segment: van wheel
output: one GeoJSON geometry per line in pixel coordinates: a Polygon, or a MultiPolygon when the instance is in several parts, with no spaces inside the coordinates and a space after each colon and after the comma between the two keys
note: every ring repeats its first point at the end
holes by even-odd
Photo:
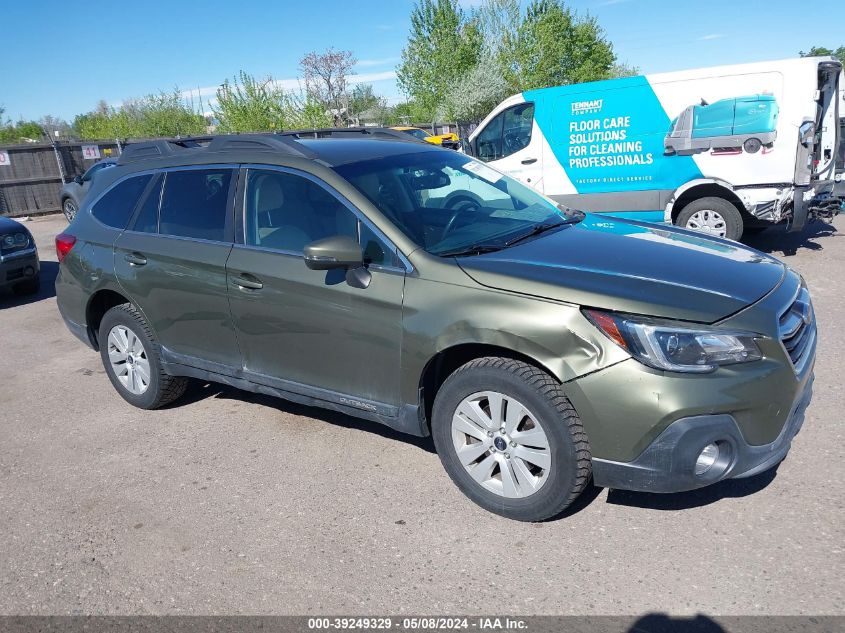
{"type": "Polygon", "coordinates": [[[458,369],[442,384],[435,399],[432,420],[432,433],[437,452],[446,471],[461,491],[480,506],[491,512],[519,521],[539,521],[556,516],[572,503],[585,488],[591,476],[591,455],[588,440],[579,418],[558,382],[542,370],[520,361],[505,358],[490,357],[473,360],[458,369]]]}
{"type": "Polygon", "coordinates": [[[102,318],[98,336],[101,358],[107,374],[114,387],[127,402],[141,409],[156,409],[177,399],[184,393],[188,382],[186,378],[170,376],[163,371],[160,356],[160,349],[145,319],[132,304],[127,303],[111,308],[102,318]]]}
{"type": "Polygon", "coordinates": [[[762,144],[760,140],[756,138],[749,138],[744,142],[743,146],[746,152],[750,153],[754,153],[758,152],[761,148],[762,144]]]}
{"type": "Polygon", "coordinates": [[[691,202],[684,207],[678,215],[675,222],[677,226],[715,236],[738,241],[743,235],[743,222],[741,214],[733,204],[723,198],[715,197],[706,197],[691,202]]]}

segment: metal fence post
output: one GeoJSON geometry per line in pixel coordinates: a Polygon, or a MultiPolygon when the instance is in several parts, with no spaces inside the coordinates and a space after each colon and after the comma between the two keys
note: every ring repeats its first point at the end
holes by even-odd
{"type": "Polygon", "coordinates": [[[56,141],[51,138],[51,144],[53,149],[54,155],[56,159],[60,177],[63,185],[66,184],[65,175],[62,158],[58,150],[56,141]]]}

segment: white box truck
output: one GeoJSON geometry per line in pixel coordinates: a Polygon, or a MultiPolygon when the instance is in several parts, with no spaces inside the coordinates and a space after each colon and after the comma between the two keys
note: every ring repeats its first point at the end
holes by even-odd
{"type": "Polygon", "coordinates": [[[802,230],[809,218],[835,216],[842,204],[833,194],[835,165],[838,154],[841,64],[832,57],[813,57],[708,68],[538,89],[512,96],[494,109],[470,136],[465,151],[532,186],[565,205],[585,210],[650,221],[667,222],[735,240],[748,232],[776,223],[788,222],[791,230],[802,230]]]}

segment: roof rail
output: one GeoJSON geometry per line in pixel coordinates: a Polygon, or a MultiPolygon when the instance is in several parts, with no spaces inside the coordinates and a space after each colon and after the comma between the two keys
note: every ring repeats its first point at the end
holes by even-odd
{"type": "Polygon", "coordinates": [[[387,138],[392,140],[415,141],[419,142],[419,139],[400,131],[385,127],[353,127],[347,128],[329,127],[327,128],[316,128],[286,131],[278,134],[282,136],[288,136],[302,139],[309,138],[359,138],[362,136],[371,136],[377,138],[387,138]]]}
{"type": "Polygon", "coordinates": [[[316,158],[317,154],[300,144],[293,138],[278,134],[235,134],[214,136],[151,140],[127,144],[118,161],[121,165],[137,161],[166,156],[177,155],[182,151],[190,150],[216,152],[243,150],[252,150],[275,151],[305,158],[316,158]]]}

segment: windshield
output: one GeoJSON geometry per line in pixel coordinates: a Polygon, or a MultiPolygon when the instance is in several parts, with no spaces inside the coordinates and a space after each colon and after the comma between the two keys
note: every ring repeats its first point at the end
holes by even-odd
{"type": "Polygon", "coordinates": [[[409,238],[430,253],[437,255],[468,255],[503,248],[546,230],[579,220],[584,214],[561,206],[526,186],[478,161],[459,153],[443,151],[427,151],[338,166],[334,169],[379,208],[409,238]]]}
{"type": "Polygon", "coordinates": [[[425,140],[429,135],[428,133],[421,129],[407,129],[402,131],[416,138],[421,140],[425,140]]]}

